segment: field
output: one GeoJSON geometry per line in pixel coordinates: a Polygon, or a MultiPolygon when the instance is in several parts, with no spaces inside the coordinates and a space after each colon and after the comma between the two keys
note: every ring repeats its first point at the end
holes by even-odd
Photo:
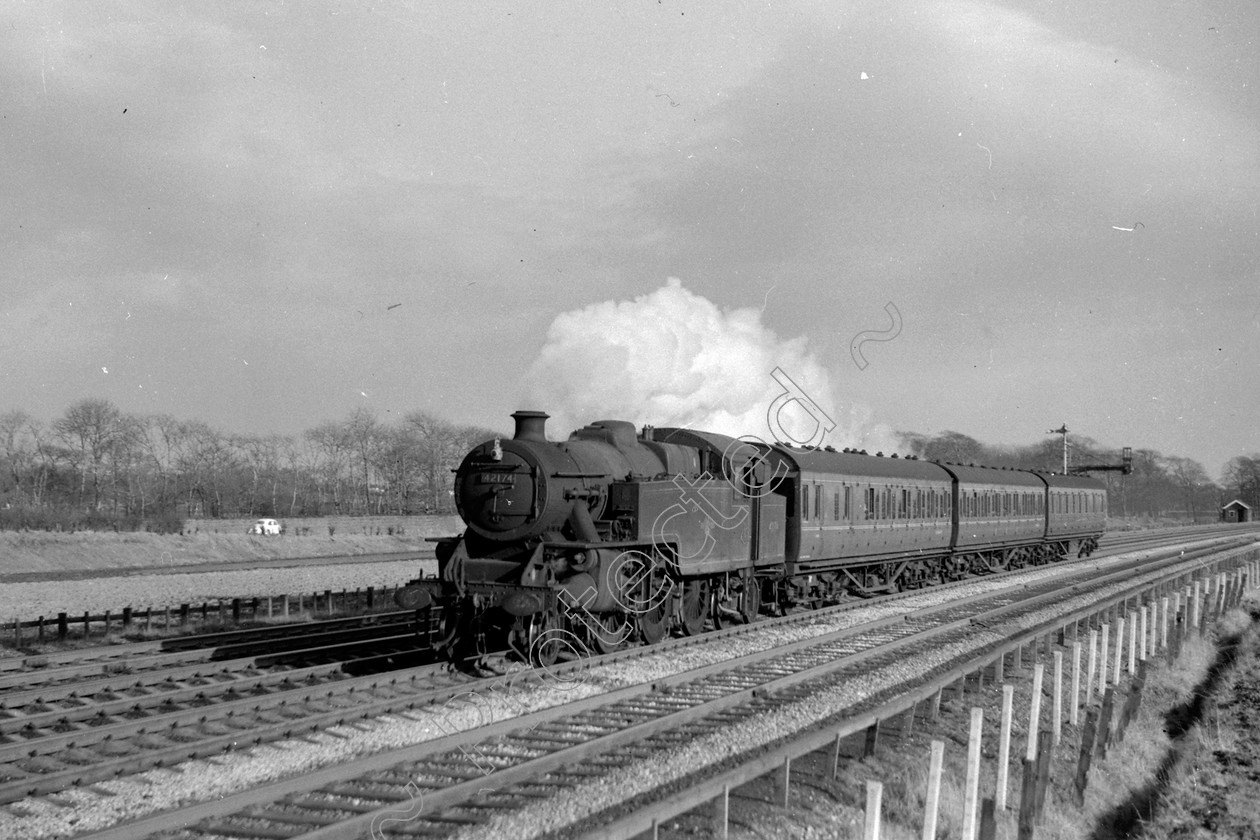
{"type": "Polygon", "coordinates": [[[217,562],[239,562],[246,566],[266,560],[422,550],[431,548],[424,538],[457,534],[463,527],[455,516],[414,516],[410,517],[333,517],[281,520],[287,526],[285,535],[268,537],[249,535],[244,532],[253,520],[188,520],[183,534],[89,532],[69,533],[31,532],[0,532],[0,576],[22,573],[56,576],[58,572],[105,570],[130,567],[147,568],[173,568],[194,563],[217,562]]]}

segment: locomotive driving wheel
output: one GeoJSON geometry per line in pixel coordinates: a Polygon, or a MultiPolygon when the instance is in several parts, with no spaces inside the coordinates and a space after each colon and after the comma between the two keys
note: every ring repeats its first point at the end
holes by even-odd
{"type": "Polygon", "coordinates": [[[710,585],[708,579],[688,580],[684,585],[682,604],[681,622],[684,633],[689,636],[694,636],[703,632],[705,623],[710,611],[710,585]]]}
{"type": "Polygon", "coordinates": [[[552,610],[543,610],[528,617],[528,651],[530,660],[535,666],[544,667],[553,666],[558,659],[564,641],[563,636],[562,620],[558,614],[552,610]]]}
{"type": "Polygon", "coordinates": [[[595,647],[601,653],[610,653],[622,649],[633,635],[634,631],[633,623],[622,613],[603,613],[598,616],[597,622],[589,624],[588,630],[595,647]]]}
{"type": "Polygon", "coordinates": [[[642,640],[649,645],[658,643],[667,635],[673,610],[673,591],[674,581],[670,579],[662,565],[654,564],[640,586],[636,606],[635,622],[642,640]]]}
{"type": "Polygon", "coordinates": [[[636,624],[643,641],[649,645],[658,643],[667,635],[671,611],[670,608],[671,600],[665,599],[658,604],[650,607],[639,613],[636,617],[636,624]]]}

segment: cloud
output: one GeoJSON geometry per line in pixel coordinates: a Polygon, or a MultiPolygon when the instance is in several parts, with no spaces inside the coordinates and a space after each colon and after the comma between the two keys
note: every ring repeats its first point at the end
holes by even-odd
{"type": "MultiPolygon", "coordinates": [[[[825,369],[809,350],[805,338],[782,339],[762,323],[758,309],[745,308],[723,311],[709,300],[686,290],[679,279],[670,278],[664,287],[630,301],[607,301],[558,315],[549,329],[547,341],[525,378],[531,406],[547,411],[555,418],[551,427],[553,437],[597,419],[620,419],[657,426],[683,426],[732,435],[773,436],[767,415],[774,400],[785,391],[784,373],[838,425],[827,441],[836,446],[891,447],[893,438],[887,429],[871,423],[866,409],[839,403],[825,369]]],[[[795,441],[809,440],[815,423],[794,403],[791,409],[776,417],[795,441]]]]}

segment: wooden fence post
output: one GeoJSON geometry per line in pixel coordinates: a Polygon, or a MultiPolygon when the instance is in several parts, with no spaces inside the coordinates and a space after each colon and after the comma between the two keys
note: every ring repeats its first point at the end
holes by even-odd
{"type": "Polygon", "coordinates": [[[1080,698],[1080,674],[1082,647],[1078,639],[1072,643],[1072,652],[1073,656],[1072,669],[1071,700],[1069,715],[1069,723],[1073,726],[1078,725],[1080,698]]]}
{"type": "Polygon", "coordinates": [[[1108,668],[1109,635],[1110,623],[1104,623],[1101,628],[1101,633],[1099,666],[1098,692],[1101,696],[1105,691],[1107,686],[1107,680],[1106,676],[1108,668]]]}
{"type": "Polygon", "coordinates": [[[982,802],[979,831],[979,840],[996,840],[996,809],[994,797],[985,797],[982,802]]]}
{"type": "Polygon", "coordinates": [[[1116,635],[1114,649],[1115,650],[1113,676],[1111,681],[1112,685],[1116,685],[1120,684],[1122,673],[1122,668],[1124,661],[1124,647],[1125,619],[1117,617],[1116,622],[1116,635]]]}
{"type": "Polygon", "coordinates": [[[935,739],[931,744],[931,752],[924,810],[924,818],[922,830],[922,840],[936,840],[936,828],[938,816],[941,779],[942,775],[944,742],[935,739]]]}
{"type": "Polygon", "coordinates": [[[785,758],[776,776],[776,787],[779,794],[779,804],[785,809],[790,806],[790,790],[791,758],[785,758]]]}
{"type": "Polygon", "coordinates": [[[1053,681],[1052,716],[1052,744],[1057,747],[1061,738],[1062,714],[1062,702],[1063,660],[1062,651],[1056,649],[1053,653],[1054,672],[1053,681]]]}
{"type": "Polygon", "coordinates": [[[1148,615],[1149,607],[1144,604],[1139,611],[1139,633],[1141,640],[1138,651],[1138,660],[1144,662],[1147,658],[1149,639],[1148,615]]]}
{"type": "Polygon", "coordinates": [[[1128,653],[1126,674],[1133,675],[1136,671],[1136,643],[1140,634],[1138,621],[1138,617],[1136,611],[1131,611],[1129,615],[1129,620],[1128,653]]]}
{"type": "Polygon", "coordinates": [[[1105,758],[1107,749],[1110,744],[1111,727],[1114,705],[1114,688],[1108,688],[1105,693],[1100,714],[1098,728],[1095,738],[1095,753],[1099,759],[1105,758]]]}
{"type": "Polygon", "coordinates": [[[1193,591],[1190,602],[1190,625],[1196,632],[1200,630],[1199,611],[1200,613],[1200,581],[1196,578],[1193,582],[1193,591]]]}
{"type": "Polygon", "coordinates": [[[1043,731],[1038,734],[1039,748],[1037,761],[1036,806],[1036,815],[1038,822],[1043,818],[1046,793],[1050,780],[1051,761],[1053,754],[1053,750],[1051,746],[1051,733],[1043,731]]]}
{"type": "Polygon", "coordinates": [[[1000,811],[1005,811],[1007,802],[1007,790],[1009,786],[1009,765],[1010,753],[1014,687],[1008,684],[1002,684],[1003,695],[999,737],[999,748],[996,785],[996,808],[1000,811]]]}
{"type": "Polygon", "coordinates": [[[973,840],[976,833],[978,813],[978,800],[983,722],[983,709],[979,707],[972,707],[971,712],[964,804],[962,835],[966,840],[973,840]]]}
{"type": "Polygon", "coordinates": [[[1087,670],[1086,674],[1084,703],[1087,705],[1091,704],[1094,691],[1094,681],[1097,663],[1097,648],[1098,632],[1092,629],[1089,632],[1089,648],[1087,670]]]}
{"type": "Polygon", "coordinates": [[[1091,706],[1087,712],[1084,727],[1082,732],[1075,783],[1076,797],[1078,806],[1083,805],[1088,781],[1088,775],[1095,745],[1095,740],[1098,727],[1099,715],[1097,707],[1091,706]]]}
{"type": "Polygon", "coordinates": [[[1168,643],[1168,630],[1170,601],[1168,597],[1164,596],[1161,601],[1161,606],[1160,610],[1161,618],[1160,628],[1159,632],[1160,636],[1160,650],[1166,650],[1168,643]]]}
{"type": "Polygon", "coordinates": [[[873,758],[876,753],[880,725],[880,721],[877,720],[866,729],[864,742],[863,755],[863,759],[873,758]]]}
{"type": "Polygon", "coordinates": [[[1030,761],[1036,759],[1037,743],[1037,734],[1039,729],[1042,694],[1042,687],[1044,675],[1044,664],[1038,663],[1034,668],[1032,691],[1031,695],[1026,758],[1030,761]]]}
{"type": "Polygon", "coordinates": [[[720,840],[727,840],[729,833],[729,805],[730,785],[724,785],[723,792],[714,798],[713,819],[713,831],[720,840]]]}
{"type": "Polygon", "coordinates": [[[866,781],[866,808],[864,824],[864,840],[880,840],[881,826],[882,783],[875,781],[866,781]]]}
{"type": "MultiPolygon", "coordinates": [[[[1017,837],[1021,840],[1033,840],[1035,827],[1036,771],[1036,762],[1031,759],[1025,758],[1023,762],[1023,772],[1021,788],[1021,798],[1018,816],[1018,830],[1017,837]]],[[[1033,741],[1035,745],[1035,736],[1033,741]]]]}
{"type": "Polygon", "coordinates": [[[1147,674],[1146,663],[1141,663],[1138,673],[1131,686],[1117,727],[1117,741],[1123,741],[1125,729],[1139,710],[1147,674]]]}

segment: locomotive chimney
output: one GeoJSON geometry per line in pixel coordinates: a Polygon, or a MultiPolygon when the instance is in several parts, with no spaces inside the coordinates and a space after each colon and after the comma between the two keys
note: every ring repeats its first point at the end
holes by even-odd
{"type": "Polygon", "coordinates": [[[530,440],[546,443],[545,432],[545,423],[549,416],[546,412],[519,410],[511,415],[515,422],[515,431],[513,439],[518,440],[530,440]]]}

